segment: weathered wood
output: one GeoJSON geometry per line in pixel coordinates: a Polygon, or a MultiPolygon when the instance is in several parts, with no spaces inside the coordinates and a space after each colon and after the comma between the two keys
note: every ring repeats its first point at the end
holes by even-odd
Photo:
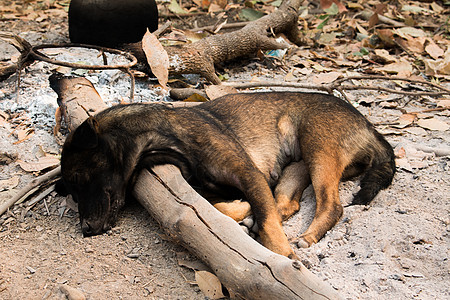
{"type": "Polygon", "coordinates": [[[58,95],[57,101],[63,116],[68,126],[69,130],[73,130],[81,124],[86,119],[91,115],[93,115],[107,108],[107,106],[102,99],[91,82],[83,77],[66,77],[56,72],[49,77],[50,86],[58,95]]]}
{"type": "MultiPolygon", "coordinates": [[[[277,42],[273,37],[273,34],[284,33],[292,43],[299,45],[304,44],[297,24],[298,20],[298,10],[302,2],[301,0],[285,0],[278,10],[257,20],[250,22],[242,29],[222,34],[214,35],[204,38],[194,43],[187,44],[180,46],[167,46],[165,49],[169,56],[169,71],[171,75],[182,74],[199,74],[214,84],[219,84],[222,82],[215,73],[214,65],[220,62],[224,62],[239,57],[254,55],[260,50],[266,50],[286,48],[289,44],[277,42]]],[[[146,62],[146,58],[142,48],[141,43],[125,44],[124,48],[134,54],[140,62],[146,62]]]]}
{"type": "Polygon", "coordinates": [[[233,298],[254,299],[339,299],[338,294],[327,284],[321,281],[300,263],[274,253],[261,245],[245,233],[235,221],[216,210],[208,201],[203,198],[186,182],[177,168],[171,165],[156,166],[152,174],[144,170],[140,175],[133,191],[135,196],[138,200],[160,224],[166,233],[211,267],[222,283],[228,290],[233,298]]]}

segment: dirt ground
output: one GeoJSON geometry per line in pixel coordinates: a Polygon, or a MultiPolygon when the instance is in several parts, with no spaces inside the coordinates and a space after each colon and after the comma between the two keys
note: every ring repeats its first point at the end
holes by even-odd
{"type": "MultiPolygon", "coordinates": [[[[450,235],[450,160],[448,154],[450,147],[450,130],[428,130],[414,124],[404,128],[392,127],[404,111],[420,112],[435,106],[437,98],[396,96],[364,105],[360,99],[375,99],[379,94],[365,91],[348,93],[354,99],[358,109],[384,133],[399,155],[397,172],[392,186],[378,195],[369,207],[356,206],[345,208],[343,218],[320,242],[308,249],[299,249],[293,246],[304,264],[314,273],[337,289],[344,299],[450,299],[449,239],[450,235]]],[[[182,261],[196,261],[195,256],[168,240],[156,222],[137,204],[128,205],[121,214],[116,227],[104,235],[86,238],[82,237],[77,214],[71,201],[52,192],[46,198],[31,206],[28,199],[0,216],[0,299],[66,299],[60,288],[67,285],[74,288],[90,299],[205,299],[204,295],[196,285],[193,270],[180,265],[182,261]]],[[[18,178],[18,182],[12,190],[4,182],[0,187],[0,203],[13,195],[36,175],[21,169],[20,162],[33,162],[44,152],[48,155],[60,155],[60,147],[52,133],[57,95],[49,88],[47,78],[55,66],[42,63],[36,63],[22,71],[18,103],[16,96],[16,75],[0,82],[0,112],[6,113],[7,120],[0,119],[0,152],[19,155],[17,161],[2,160],[0,167],[0,182],[18,178]],[[34,131],[25,140],[19,131],[20,124],[34,131]]],[[[63,9],[46,10],[47,19],[23,18],[0,22],[0,30],[19,34],[33,44],[48,42],[67,42],[67,16],[63,9]]],[[[85,75],[93,81],[103,98],[119,102],[121,95],[127,95],[128,79],[115,72],[94,72],[85,75]]],[[[294,239],[310,224],[314,211],[314,194],[310,186],[303,195],[300,212],[284,224],[289,239],[294,239]]],[[[286,74],[265,64],[250,59],[228,72],[240,80],[251,80],[255,74],[268,79],[283,78],[286,74]]],[[[144,79],[137,83],[136,97],[138,101],[156,97],[147,90],[152,83],[144,79]]],[[[341,183],[341,197],[344,204],[348,204],[358,187],[356,182],[341,183]]],[[[422,112],[422,119],[433,118],[448,123],[449,109],[422,112]]],[[[0,60],[5,61],[18,54],[13,47],[0,41],[0,60]]],[[[298,80],[310,81],[310,77],[297,72],[298,80]]]]}

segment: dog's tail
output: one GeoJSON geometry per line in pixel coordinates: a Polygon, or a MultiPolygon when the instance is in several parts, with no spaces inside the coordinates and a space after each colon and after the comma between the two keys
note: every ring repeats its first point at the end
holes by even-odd
{"type": "Polygon", "coordinates": [[[368,205],[378,193],[383,189],[387,188],[392,182],[396,170],[395,161],[395,156],[392,148],[388,142],[377,132],[375,132],[378,142],[374,149],[374,155],[371,166],[366,170],[360,181],[360,189],[350,205],[368,205]]]}

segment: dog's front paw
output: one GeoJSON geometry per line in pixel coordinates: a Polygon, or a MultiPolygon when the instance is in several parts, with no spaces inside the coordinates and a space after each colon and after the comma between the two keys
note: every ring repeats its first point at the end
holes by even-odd
{"type": "Polygon", "coordinates": [[[312,244],[317,243],[317,240],[311,235],[301,235],[297,242],[297,246],[300,248],[307,248],[311,246],[312,244]]]}

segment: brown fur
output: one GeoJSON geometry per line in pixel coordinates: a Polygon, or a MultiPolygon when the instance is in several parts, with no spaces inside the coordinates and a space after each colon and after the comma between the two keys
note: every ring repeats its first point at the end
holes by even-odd
{"type": "MultiPolygon", "coordinates": [[[[276,252],[290,257],[294,254],[282,229],[281,221],[288,218],[299,209],[299,200],[304,189],[312,182],[317,201],[315,216],[311,225],[300,237],[301,244],[307,246],[317,242],[341,217],[343,209],[339,199],[338,188],[339,181],[363,174],[360,191],[354,199],[354,204],[366,204],[381,190],[391,183],[395,170],[393,151],[389,144],[357,110],[348,103],[329,95],[313,93],[280,93],[233,94],[192,108],[171,108],[163,105],[139,104],[113,107],[87,120],[67,138],[62,155],[62,176],[66,187],[78,202],[82,228],[85,235],[99,234],[110,227],[117,217],[117,212],[123,205],[126,193],[133,185],[134,177],[141,168],[150,168],[155,165],[169,163],[177,165],[185,178],[199,184],[202,188],[218,192],[236,189],[244,194],[258,223],[263,245],[276,252]]],[[[249,207],[238,203],[215,205],[234,218],[239,219],[249,214],[249,207]]]]}

